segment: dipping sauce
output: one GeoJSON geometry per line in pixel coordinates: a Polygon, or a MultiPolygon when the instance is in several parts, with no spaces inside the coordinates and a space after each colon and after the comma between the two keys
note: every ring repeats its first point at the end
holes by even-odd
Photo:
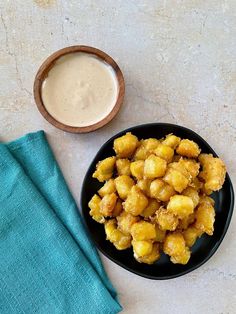
{"type": "Polygon", "coordinates": [[[92,54],[80,52],[76,52],[65,55],[59,58],[49,72],[47,77],[42,84],[41,94],[44,105],[49,114],[58,121],[69,126],[78,127],[82,127],[94,124],[100,121],[110,113],[115,105],[118,95],[118,82],[113,68],[105,62],[92,54]]]}

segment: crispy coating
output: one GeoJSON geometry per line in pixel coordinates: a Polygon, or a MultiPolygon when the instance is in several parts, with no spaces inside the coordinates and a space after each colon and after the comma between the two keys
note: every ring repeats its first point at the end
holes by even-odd
{"type": "Polygon", "coordinates": [[[160,257],[160,253],[159,244],[155,243],[154,242],[151,253],[147,255],[140,257],[136,256],[136,254],[134,254],[135,259],[139,262],[142,263],[148,264],[152,264],[157,261],[160,257]]]}
{"type": "Polygon", "coordinates": [[[205,183],[204,185],[205,189],[215,191],[217,191],[222,188],[222,186],[225,180],[226,173],[226,169],[225,165],[221,159],[213,157],[213,155],[211,154],[202,154],[199,156],[199,160],[203,168],[199,176],[203,179],[205,183]]]}
{"type": "Polygon", "coordinates": [[[183,235],[179,232],[175,232],[177,233],[169,233],[166,237],[164,242],[163,249],[164,253],[165,253],[170,256],[171,261],[176,264],[176,263],[183,264],[187,264],[190,258],[190,251],[188,247],[187,248],[183,235]]]}
{"type": "Polygon", "coordinates": [[[111,217],[116,205],[117,199],[118,198],[116,194],[114,193],[110,193],[112,194],[106,194],[102,199],[99,205],[100,206],[100,210],[101,214],[105,217],[111,217]]]}
{"type": "Polygon", "coordinates": [[[131,162],[130,167],[131,175],[137,179],[138,180],[143,178],[144,170],[144,161],[142,160],[136,160],[138,161],[131,162]]]}
{"type": "Polygon", "coordinates": [[[168,167],[165,175],[163,178],[164,181],[174,188],[174,190],[180,193],[188,186],[189,182],[188,174],[186,171],[184,167],[182,167],[183,169],[183,171],[179,170],[181,169],[176,169],[177,167],[175,166],[179,163],[174,162],[176,163],[170,163],[168,167]]]}
{"type": "Polygon", "coordinates": [[[158,145],[159,145],[160,141],[155,138],[150,138],[143,140],[143,145],[149,153],[153,153],[153,152],[158,145]]]}
{"type": "Polygon", "coordinates": [[[154,241],[162,243],[162,241],[163,243],[166,235],[166,230],[161,230],[157,224],[155,225],[156,235],[156,239],[155,237],[154,241]]]}
{"type": "Polygon", "coordinates": [[[114,157],[109,157],[99,162],[96,167],[96,171],[93,173],[92,177],[98,179],[98,181],[102,182],[108,180],[112,177],[115,164],[116,158],[116,157],[112,156],[114,157]]]}
{"type": "Polygon", "coordinates": [[[122,201],[119,199],[118,199],[114,208],[112,212],[112,217],[116,217],[120,215],[123,210],[122,201]]]}
{"type": "Polygon", "coordinates": [[[190,181],[189,186],[195,189],[199,192],[202,188],[203,186],[203,182],[201,182],[198,178],[198,177],[194,178],[193,178],[191,182],[190,181]]]}
{"type": "Polygon", "coordinates": [[[116,233],[117,241],[113,242],[113,243],[116,248],[116,249],[120,250],[124,250],[131,247],[131,238],[128,236],[124,235],[117,229],[114,234],[115,235],[116,233]]]}
{"type": "Polygon", "coordinates": [[[202,204],[202,203],[206,203],[213,206],[214,208],[215,202],[211,197],[204,195],[200,195],[199,199],[199,203],[202,204]]]}
{"type": "Polygon", "coordinates": [[[168,134],[164,140],[161,142],[165,145],[169,146],[174,149],[178,146],[181,140],[180,138],[172,134],[168,134]]]}
{"type": "Polygon", "coordinates": [[[213,190],[209,189],[207,189],[204,183],[203,184],[200,190],[201,194],[204,194],[209,196],[210,195],[213,193],[213,190]]]}
{"type": "Polygon", "coordinates": [[[151,179],[142,179],[137,181],[137,185],[142,191],[146,196],[150,197],[150,185],[152,181],[151,179]]]}
{"type": "Polygon", "coordinates": [[[187,177],[192,180],[197,177],[199,173],[200,165],[196,160],[192,159],[185,159],[181,158],[179,161],[179,164],[184,166],[184,167],[187,171],[190,176],[187,177]]]}
{"type": "Polygon", "coordinates": [[[198,205],[200,198],[197,190],[189,186],[182,192],[182,195],[190,197],[192,199],[194,206],[194,208],[198,205]]]}
{"type": "Polygon", "coordinates": [[[105,219],[103,215],[101,214],[100,209],[101,198],[97,195],[95,194],[91,199],[88,204],[88,206],[90,209],[90,210],[89,214],[91,215],[93,219],[99,223],[104,223],[105,221],[105,219]]]}
{"type": "Polygon", "coordinates": [[[183,235],[187,246],[190,247],[192,247],[195,243],[198,237],[200,237],[202,235],[202,231],[193,226],[190,226],[190,227],[183,231],[183,235]]]}
{"type": "Polygon", "coordinates": [[[89,213],[94,220],[105,225],[104,226],[107,239],[119,250],[124,250],[132,246],[134,257],[139,263],[153,264],[160,258],[161,252],[168,254],[172,263],[186,264],[190,257],[190,249],[202,234],[212,235],[214,231],[215,212],[213,199],[209,196],[212,192],[220,189],[224,183],[226,171],[223,161],[208,154],[200,153],[200,149],[196,143],[190,140],[181,138],[173,134],[169,134],[164,138],[160,139],[152,138],[138,140],[138,138],[129,132],[114,141],[114,149],[117,155],[106,158],[97,164],[93,177],[104,183],[88,203],[89,213]]]}
{"type": "Polygon", "coordinates": [[[193,213],[179,220],[179,221],[177,229],[180,230],[184,230],[188,228],[190,224],[191,225],[195,220],[195,214],[193,213]]]}
{"type": "Polygon", "coordinates": [[[140,141],[140,145],[137,149],[134,155],[134,159],[137,160],[144,160],[150,155],[154,152],[155,148],[159,145],[160,142],[157,139],[153,138],[148,138],[150,139],[142,140],[140,141]]]}
{"type": "Polygon", "coordinates": [[[116,165],[117,173],[119,176],[124,175],[130,176],[131,173],[130,168],[130,162],[131,164],[130,160],[125,158],[126,159],[117,159],[116,161],[116,165]]]}
{"type": "Polygon", "coordinates": [[[185,163],[184,163],[182,158],[180,158],[178,162],[173,162],[169,164],[169,168],[175,169],[176,170],[183,174],[188,180],[188,182],[191,182],[192,177],[190,172],[187,169],[185,163]]]}
{"type": "Polygon", "coordinates": [[[176,149],[177,154],[191,158],[197,158],[200,153],[200,149],[198,145],[193,141],[186,139],[182,139],[180,143],[176,149]]]}
{"type": "Polygon", "coordinates": [[[174,154],[174,149],[169,146],[166,145],[162,143],[160,143],[154,151],[155,155],[165,160],[166,160],[167,163],[170,163],[172,161],[174,154]]]}
{"type": "Polygon", "coordinates": [[[148,206],[148,199],[144,194],[137,186],[133,186],[130,191],[123,205],[126,212],[127,212],[135,216],[137,216],[141,214],[144,209],[148,206]]]}
{"type": "Polygon", "coordinates": [[[102,197],[103,197],[107,194],[115,193],[116,191],[116,189],[114,179],[108,179],[110,180],[106,181],[104,185],[98,190],[98,194],[102,197]]]}
{"type": "Polygon", "coordinates": [[[195,216],[196,218],[195,227],[204,233],[206,233],[209,235],[213,235],[214,227],[215,216],[215,212],[214,207],[210,204],[206,202],[202,202],[204,203],[200,203],[200,204],[197,208],[195,216]]]}
{"type": "Polygon", "coordinates": [[[157,180],[153,180],[150,185],[150,196],[153,198],[158,199],[156,200],[165,202],[169,201],[170,197],[174,195],[175,193],[175,191],[173,187],[167,183],[160,179],[155,179],[157,180]]]}
{"type": "Polygon", "coordinates": [[[189,197],[184,195],[175,195],[171,197],[169,202],[167,206],[167,210],[175,215],[179,218],[182,219],[186,217],[187,217],[194,212],[194,204],[192,198],[189,197]]]}
{"type": "Polygon", "coordinates": [[[115,139],[113,148],[118,158],[127,158],[132,157],[132,156],[138,145],[138,138],[129,132],[125,134],[125,135],[115,139]]]}
{"type": "Polygon", "coordinates": [[[105,229],[106,236],[107,240],[112,241],[110,242],[114,242],[116,239],[114,235],[113,237],[113,233],[115,229],[116,231],[116,221],[115,219],[111,219],[107,221],[106,221],[104,225],[105,229]]]}
{"type": "Polygon", "coordinates": [[[157,177],[162,177],[165,173],[167,165],[167,162],[163,159],[154,155],[155,154],[152,154],[145,160],[144,165],[144,177],[150,179],[159,178],[157,177]]]}
{"type": "Polygon", "coordinates": [[[131,227],[131,234],[134,240],[140,241],[145,240],[152,240],[156,238],[156,232],[155,225],[154,225],[151,223],[144,221],[140,221],[136,223],[134,223],[131,227]]]}
{"type": "Polygon", "coordinates": [[[156,214],[156,220],[160,229],[164,231],[168,230],[169,231],[173,231],[177,228],[178,224],[179,221],[177,216],[167,210],[163,208],[162,208],[158,210],[156,214]]]}
{"type": "Polygon", "coordinates": [[[115,181],[115,186],[118,194],[121,199],[125,200],[127,197],[131,189],[135,184],[134,180],[130,177],[126,175],[120,175],[122,176],[118,176],[114,181],[115,181]]]}
{"type": "Polygon", "coordinates": [[[147,150],[144,145],[144,140],[142,140],[141,139],[140,144],[137,149],[134,155],[134,160],[145,160],[151,153],[147,151],[147,150]]]}
{"type": "Polygon", "coordinates": [[[153,245],[152,241],[148,240],[132,240],[131,244],[132,244],[135,257],[136,255],[139,259],[139,257],[144,257],[142,256],[149,255],[152,251],[153,245]]]}
{"type": "Polygon", "coordinates": [[[110,219],[104,224],[106,236],[107,240],[114,244],[115,247],[119,250],[123,250],[129,248],[131,245],[131,237],[132,236],[123,234],[120,230],[118,230],[116,225],[116,221],[115,219],[110,219]]]}
{"type": "Polygon", "coordinates": [[[149,199],[149,201],[148,206],[144,209],[140,215],[143,217],[147,218],[154,215],[156,211],[161,207],[160,202],[159,202],[155,199],[149,199]]]}
{"type": "Polygon", "coordinates": [[[131,214],[124,211],[117,217],[118,230],[119,229],[125,234],[130,234],[131,230],[131,226],[135,223],[139,221],[141,219],[137,216],[134,216],[131,214]]]}

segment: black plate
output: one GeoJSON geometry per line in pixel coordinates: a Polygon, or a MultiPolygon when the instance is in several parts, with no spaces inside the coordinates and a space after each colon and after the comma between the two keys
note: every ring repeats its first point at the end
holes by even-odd
{"type": "Polygon", "coordinates": [[[92,238],[100,251],[113,261],[122,267],[138,275],[152,279],[171,279],[185,274],[197,268],[207,261],[216,251],[223,239],[229,226],[233,210],[234,202],[234,196],[233,187],[229,176],[227,173],[225,182],[221,190],[211,196],[215,199],[216,220],[214,226],[215,228],[213,236],[209,236],[205,235],[200,238],[192,248],[192,252],[190,260],[187,265],[180,265],[171,263],[165,253],[157,262],[152,265],[138,263],[133,256],[132,249],[122,251],[118,251],[110,242],[105,239],[104,226],[97,223],[89,216],[89,209],[87,204],[92,197],[103,184],[92,178],[92,173],[94,172],[97,162],[109,156],[114,155],[113,146],[113,140],[129,131],[135,135],[140,139],[154,137],[160,138],[170,133],[173,133],[182,138],[187,138],[196,142],[204,153],[211,153],[215,156],[217,156],[213,149],[209,145],[206,141],[193,131],[184,127],[176,125],[163,123],[153,123],[136,126],[118,133],[110,139],[101,147],[90,166],[85,176],[82,187],[81,198],[81,206],[84,217],[86,223],[92,238]]]}

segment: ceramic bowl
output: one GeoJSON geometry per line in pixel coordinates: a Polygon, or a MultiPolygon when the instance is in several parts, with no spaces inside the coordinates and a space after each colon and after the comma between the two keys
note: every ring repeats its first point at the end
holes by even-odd
{"type": "Polygon", "coordinates": [[[120,109],[123,102],[125,91],[125,84],[123,75],[119,67],[115,61],[108,55],[104,52],[96,48],[87,46],[77,45],[79,46],[73,46],[67,47],[57,51],[48,57],[43,63],[40,67],[36,75],[34,83],[34,96],[35,102],[40,112],[45,119],[50,123],[56,127],[64,131],[74,133],[85,133],[94,131],[102,127],[108,123],[116,116],[120,109]],[[74,53],[78,53],[79,52],[87,53],[94,55],[102,61],[106,63],[112,67],[116,76],[118,84],[118,93],[116,101],[110,113],[101,120],[93,124],[81,127],[75,127],[67,125],[58,121],[53,117],[50,114],[47,110],[43,102],[41,92],[43,83],[52,67],[53,67],[56,61],[63,56],[74,53]]]}

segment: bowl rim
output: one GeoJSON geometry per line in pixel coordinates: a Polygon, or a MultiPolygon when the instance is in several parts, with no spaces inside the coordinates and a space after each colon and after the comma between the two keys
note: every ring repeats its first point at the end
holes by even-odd
{"type": "Polygon", "coordinates": [[[82,202],[86,182],[85,182],[93,165],[99,154],[106,146],[116,138],[122,135],[127,132],[131,132],[136,129],[142,127],[153,126],[168,126],[181,129],[185,131],[189,132],[198,137],[213,153],[217,158],[218,156],[214,150],[206,141],[206,140],[194,131],[186,127],[180,125],[168,123],[160,123],[149,123],[141,124],[130,127],[118,132],[106,141],[100,148],[91,162],[85,174],[82,185],[79,204],[83,215],[84,222],[88,231],[91,240],[99,250],[102,253],[109,259],[121,267],[135,274],[148,279],[155,280],[167,280],[176,278],[187,274],[195,270],[200,267],[208,261],[216,252],[223,240],[226,234],[230,224],[234,208],[234,191],[232,182],[227,171],[226,176],[229,183],[230,189],[230,204],[227,219],[222,233],[219,240],[215,243],[210,252],[202,261],[188,269],[181,271],[178,273],[173,275],[157,276],[147,275],[141,272],[135,270],[118,261],[114,257],[107,254],[95,240],[87,226],[86,219],[85,220],[84,215],[83,200],[82,202]]]}
{"type": "Polygon", "coordinates": [[[86,133],[94,131],[102,127],[108,123],[116,116],[120,109],[123,103],[125,92],[125,82],[123,74],[120,68],[113,58],[103,51],[97,48],[89,46],[83,45],[75,45],[71,46],[65,47],[56,51],[47,57],[41,65],[38,70],[35,76],[33,88],[34,99],[36,104],[39,111],[46,120],[51,124],[61,130],[72,133],[86,133]],[[76,53],[81,52],[90,54],[94,55],[104,62],[111,66],[113,69],[117,80],[118,88],[119,89],[116,101],[111,111],[103,118],[99,121],[95,123],[86,126],[80,127],[76,127],[67,125],[55,119],[47,110],[43,102],[41,93],[41,89],[43,82],[51,69],[55,64],[58,59],[68,54],[76,53]]]}

